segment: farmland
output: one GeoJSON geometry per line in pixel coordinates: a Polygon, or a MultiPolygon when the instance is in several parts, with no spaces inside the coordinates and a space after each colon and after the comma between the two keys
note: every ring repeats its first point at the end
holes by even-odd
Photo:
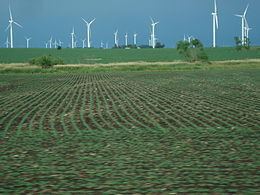
{"type": "MultiPolygon", "coordinates": [[[[171,61],[182,60],[176,49],[158,49],[154,50],[150,49],[132,49],[128,50],[120,49],[110,49],[106,50],[100,49],[68,49],[66,48],[61,50],[53,49],[0,49],[0,63],[27,63],[31,59],[43,55],[52,55],[63,59],[66,64],[92,64],[107,63],[130,62],[140,61],[153,62],[167,62],[171,61]]],[[[207,48],[206,51],[209,57],[210,61],[230,60],[249,59],[260,59],[260,47],[255,47],[248,51],[242,51],[238,52],[233,48],[207,48]]]]}
{"type": "Polygon", "coordinates": [[[260,102],[259,97],[260,71],[258,65],[249,68],[241,67],[226,69],[220,68],[203,70],[167,71],[105,71],[85,73],[81,71],[56,72],[52,73],[24,74],[9,73],[0,75],[0,144],[0,193],[79,193],[114,194],[118,193],[161,194],[177,193],[218,194],[256,194],[260,192],[259,157],[260,102]]]}

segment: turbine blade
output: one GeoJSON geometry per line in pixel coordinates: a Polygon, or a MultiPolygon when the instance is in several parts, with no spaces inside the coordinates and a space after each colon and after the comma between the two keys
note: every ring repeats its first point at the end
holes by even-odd
{"type": "Polygon", "coordinates": [[[96,19],[95,17],[89,24],[92,24],[96,19]]]}
{"type": "Polygon", "coordinates": [[[217,12],[217,5],[216,0],[214,0],[214,8],[216,14],[217,12]]]}
{"type": "Polygon", "coordinates": [[[219,24],[218,17],[219,16],[215,15],[215,19],[217,30],[219,28],[219,24]]]}
{"type": "Polygon", "coordinates": [[[10,28],[11,24],[9,22],[9,24],[5,30],[6,31],[10,28]]]}
{"type": "Polygon", "coordinates": [[[87,24],[89,23],[82,17],[82,20],[87,24]]]}
{"type": "Polygon", "coordinates": [[[244,12],[244,15],[243,16],[245,17],[247,13],[248,7],[249,9],[249,4],[248,4],[244,12]]]}
{"type": "Polygon", "coordinates": [[[240,15],[235,14],[236,17],[242,17],[244,16],[240,15]]]}
{"type": "Polygon", "coordinates": [[[23,26],[16,22],[13,23],[15,24],[21,28],[23,28],[23,26]]]}
{"type": "Polygon", "coordinates": [[[11,7],[9,4],[9,10],[10,20],[13,20],[12,16],[11,7]]]}
{"type": "Polygon", "coordinates": [[[151,20],[154,25],[154,21],[152,17],[150,17],[151,20]]]}
{"type": "Polygon", "coordinates": [[[245,17],[244,19],[246,28],[250,28],[249,27],[248,23],[245,17]]]}

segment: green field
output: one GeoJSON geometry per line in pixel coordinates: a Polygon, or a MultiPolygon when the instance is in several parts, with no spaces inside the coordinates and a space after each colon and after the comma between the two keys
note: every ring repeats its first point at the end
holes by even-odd
{"type": "MultiPolygon", "coordinates": [[[[248,67],[242,66],[237,68],[221,69],[175,71],[171,69],[166,71],[153,70],[147,71],[114,71],[83,73],[70,71],[48,74],[0,74],[0,194],[58,193],[91,194],[172,194],[176,193],[203,194],[260,194],[259,152],[260,120],[260,70],[259,66],[248,67]]],[[[131,56],[122,55],[120,60],[131,61],[131,56]]],[[[164,60],[159,54],[148,59],[164,60]]],[[[148,56],[136,56],[135,61],[144,59],[148,56]]],[[[74,55],[80,50],[75,50],[70,63],[75,63],[74,55]]],[[[62,50],[65,58],[71,50],[62,50]]],[[[99,52],[128,52],[128,51],[109,51],[99,52]]],[[[108,54],[104,62],[109,62],[108,54]]],[[[95,49],[95,59],[98,53],[95,49]]],[[[23,56],[23,60],[29,57],[23,56]]],[[[225,58],[224,53],[221,58],[225,58]]]]}
{"type": "MultiPolygon", "coordinates": [[[[182,60],[176,49],[139,49],[141,50],[134,49],[130,50],[118,49],[110,49],[106,50],[98,49],[64,49],[60,50],[54,49],[5,49],[1,48],[0,51],[0,63],[26,63],[32,58],[44,55],[51,55],[59,57],[64,60],[65,64],[87,64],[104,63],[127,62],[139,61],[158,62],[158,61],[162,62],[171,61],[182,60]]],[[[260,59],[260,48],[256,47],[248,51],[242,51],[238,52],[233,48],[218,48],[214,49],[210,48],[206,49],[210,61],[222,60],[255,59],[260,59]]]]}

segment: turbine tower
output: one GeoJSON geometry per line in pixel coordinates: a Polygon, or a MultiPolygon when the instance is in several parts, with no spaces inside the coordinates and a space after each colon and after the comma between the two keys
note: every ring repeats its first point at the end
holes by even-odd
{"type": "Polygon", "coordinates": [[[62,47],[63,42],[60,40],[59,41],[59,46],[62,47]]]}
{"type": "Polygon", "coordinates": [[[6,43],[5,41],[6,48],[9,48],[9,44],[10,44],[8,36],[7,35],[6,43]]]}
{"type": "Polygon", "coordinates": [[[87,29],[87,47],[90,48],[91,46],[91,40],[90,42],[91,36],[91,28],[90,30],[91,25],[96,19],[95,18],[89,22],[88,22],[83,18],[81,19],[85,22],[87,29]]]}
{"type": "Polygon", "coordinates": [[[25,36],[26,42],[26,48],[29,48],[29,41],[31,40],[31,36],[30,38],[26,38],[25,36]]]}
{"type": "Polygon", "coordinates": [[[86,44],[86,39],[82,39],[82,48],[85,48],[86,47],[85,42],[86,44]]]}
{"type": "Polygon", "coordinates": [[[52,35],[49,41],[48,40],[49,44],[49,48],[52,48],[52,35]]]}
{"type": "Polygon", "coordinates": [[[152,47],[155,48],[156,44],[155,28],[156,25],[160,23],[158,22],[154,22],[154,21],[151,17],[151,19],[152,25],[151,23],[152,28],[151,41],[152,47]]]}
{"type": "Polygon", "coordinates": [[[22,26],[18,23],[13,20],[11,9],[9,4],[9,13],[10,17],[9,20],[9,24],[6,30],[10,29],[10,47],[13,48],[13,24],[14,24],[22,28],[22,26]]]}
{"type": "Polygon", "coordinates": [[[137,35],[139,34],[135,33],[134,34],[134,44],[136,47],[137,43],[137,35]]]}
{"type": "Polygon", "coordinates": [[[251,28],[250,28],[246,18],[245,19],[245,39],[246,37],[245,44],[247,44],[248,46],[249,42],[249,31],[253,29],[251,28]]]}
{"type": "Polygon", "coordinates": [[[125,36],[125,46],[129,45],[128,44],[128,33],[126,33],[125,36]]]}
{"type": "Polygon", "coordinates": [[[119,43],[118,34],[118,30],[116,30],[116,32],[114,34],[114,38],[115,46],[118,47],[119,47],[119,43]]]}
{"type": "Polygon", "coordinates": [[[241,37],[242,41],[242,45],[245,45],[245,39],[246,33],[245,26],[246,20],[246,16],[249,5],[250,4],[248,4],[243,14],[244,15],[234,15],[241,18],[241,33],[242,39],[241,37]]]}
{"type": "Polygon", "coordinates": [[[186,35],[184,33],[183,41],[187,41],[186,35]]]}
{"type": "Polygon", "coordinates": [[[75,35],[74,26],[71,33],[70,32],[71,36],[71,48],[73,49],[75,46],[75,40],[74,42],[75,35]]]}
{"type": "Polygon", "coordinates": [[[101,42],[100,44],[100,48],[104,49],[102,48],[104,48],[104,44],[102,40],[101,42]]]}
{"type": "Polygon", "coordinates": [[[56,49],[58,47],[58,43],[56,39],[55,38],[54,45],[56,49]]]}
{"type": "Polygon", "coordinates": [[[213,48],[217,47],[216,46],[216,28],[217,30],[219,25],[218,18],[218,12],[216,0],[214,0],[214,12],[212,13],[213,19],[213,48]]]}
{"type": "Polygon", "coordinates": [[[193,39],[194,41],[194,38],[191,34],[191,36],[188,36],[188,41],[190,44],[193,39]]]}

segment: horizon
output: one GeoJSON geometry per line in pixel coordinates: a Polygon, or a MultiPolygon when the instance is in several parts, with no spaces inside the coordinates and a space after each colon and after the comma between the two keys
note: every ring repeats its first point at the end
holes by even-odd
{"type": "MultiPolygon", "coordinates": [[[[91,0],[87,2],[83,0],[79,0],[73,2],[66,0],[58,0],[54,2],[50,0],[39,0],[36,2],[32,0],[4,0],[0,9],[0,48],[5,47],[4,43],[9,32],[5,30],[8,25],[9,15],[8,7],[10,2],[13,19],[24,27],[22,28],[14,26],[14,48],[26,48],[26,41],[25,37],[31,37],[30,47],[35,48],[44,48],[47,41],[51,36],[58,41],[64,42],[63,48],[68,47],[70,42],[70,34],[74,25],[78,41],[80,46],[82,45],[81,41],[86,35],[86,27],[81,18],[82,17],[88,21],[96,17],[96,21],[92,25],[92,37],[93,47],[99,48],[101,41],[108,43],[110,48],[114,45],[114,30],[119,29],[120,45],[123,45],[125,32],[129,37],[128,42],[132,44],[134,32],[138,34],[137,39],[138,45],[147,45],[149,35],[150,17],[160,22],[156,28],[156,34],[160,42],[165,44],[168,49],[174,47],[179,40],[183,40],[183,36],[193,36],[201,40],[206,47],[211,47],[212,43],[212,14],[214,7],[213,0],[206,3],[202,0],[197,0],[195,3],[190,0],[165,0],[164,4],[153,0],[143,0],[141,3],[136,0],[125,0],[123,3],[119,0],[112,0],[109,2],[102,2],[102,0],[91,0]],[[91,7],[88,11],[86,7],[91,7]]],[[[258,16],[257,7],[260,7],[260,2],[255,0],[240,1],[234,0],[227,2],[223,0],[217,0],[219,15],[219,29],[217,32],[217,47],[235,46],[234,39],[235,36],[241,36],[241,19],[233,15],[243,13],[248,3],[249,5],[247,20],[252,30],[250,33],[250,38],[252,45],[260,45],[260,21],[257,20],[258,16]]]]}

